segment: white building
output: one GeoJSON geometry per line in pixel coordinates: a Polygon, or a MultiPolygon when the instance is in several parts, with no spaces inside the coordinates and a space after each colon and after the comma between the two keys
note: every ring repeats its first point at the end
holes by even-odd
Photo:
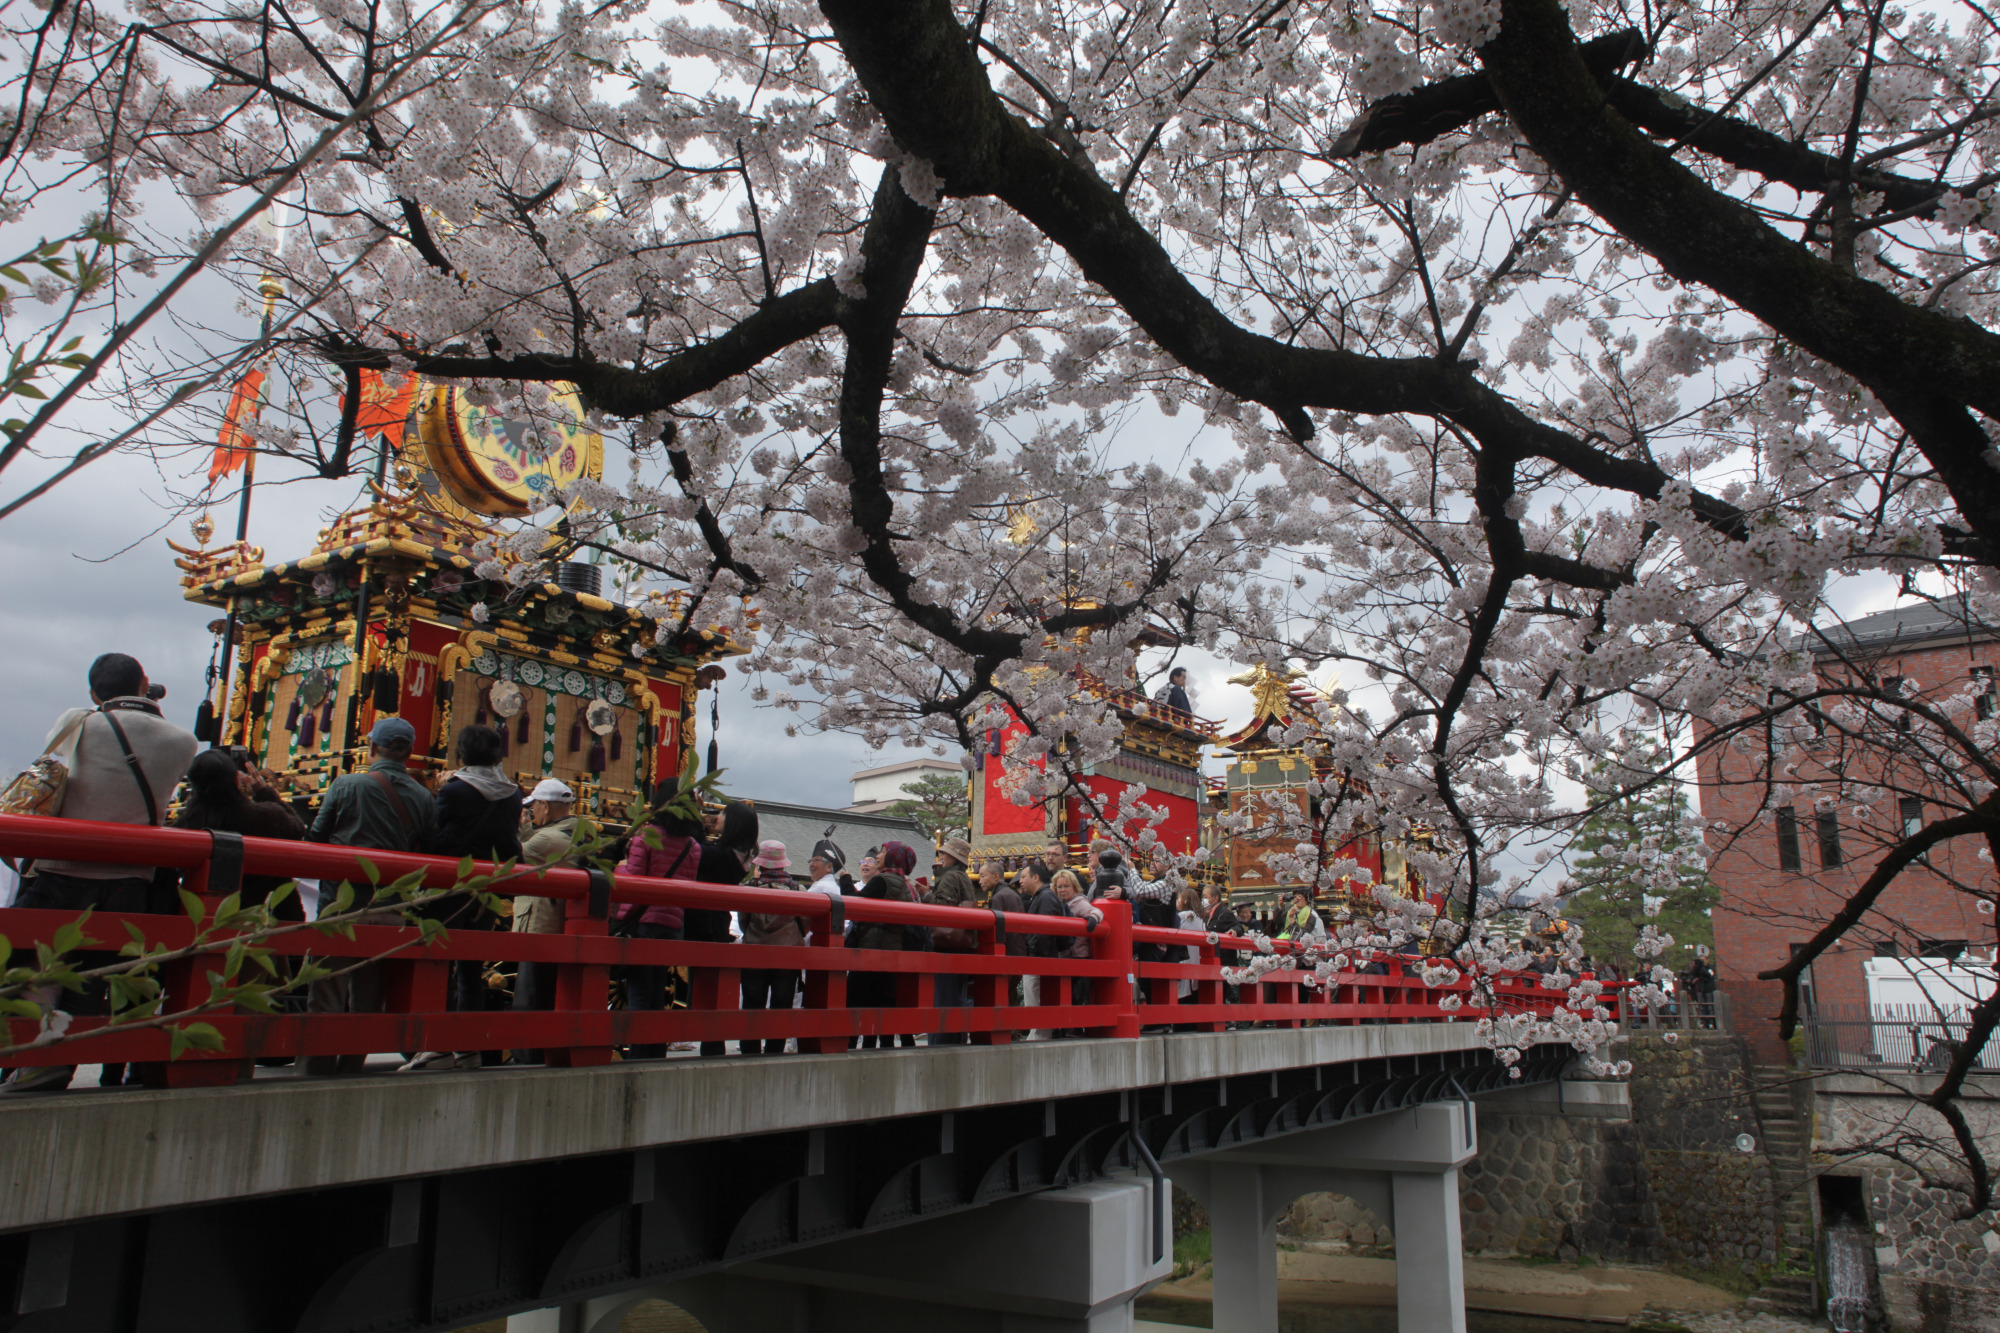
{"type": "Polygon", "coordinates": [[[885,809],[894,802],[910,798],[902,789],[905,785],[929,776],[946,776],[963,783],[966,771],[958,763],[927,757],[864,770],[852,774],[852,803],[845,809],[858,813],[874,813],[885,809]]]}

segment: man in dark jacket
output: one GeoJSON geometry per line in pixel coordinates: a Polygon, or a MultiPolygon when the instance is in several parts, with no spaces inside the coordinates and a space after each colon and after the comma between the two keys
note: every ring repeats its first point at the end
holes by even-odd
{"type": "MultiPolygon", "coordinates": [[[[1241,924],[1220,888],[1211,884],[1204,891],[1205,918],[1207,931],[1220,936],[1242,934],[1241,924]]],[[[1224,1002],[1230,1004],[1241,1003],[1240,986],[1224,983],[1224,1002]]],[[[1241,964],[1243,955],[1230,951],[1222,951],[1220,955],[1223,967],[1233,967],[1241,964]]]]}
{"type": "MultiPolygon", "coordinates": [[[[753,803],[735,799],[727,803],[716,818],[713,837],[702,846],[696,877],[698,882],[732,886],[744,884],[759,843],[759,819],[753,803]]],[[[685,939],[724,943],[733,942],[730,911],[690,908],[684,910],[683,930],[685,939]]],[[[722,1041],[701,1042],[699,1054],[705,1057],[722,1056],[726,1049],[722,1041]]]]}
{"type": "MultiPolygon", "coordinates": [[[[502,738],[496,729],[475,723],[460,730],[455,747],[461,766],[440,787],[434,799],[435,830],[431,850],[440,855],[494,862],[519,859],[523,792],[498,766],[502,756],[502,738]]],[[[466,892],[426,905],[422,913],[454,930],[493,930],[498,920],[474,895],[466,892]]],[[[447,1008],[459,1012],[480,1012],[486,1008],[485,964],[475,959],[457,959],[451,963],[447,1008]]],[[[402,1065],[400,1072],[480,1068],[485,1061],[479,1051],[449,1052],[426,1051],[402,1065]]],[[[497,1051],[491,1063],[500,1062],[497,1051]]]]}
{"type": "MultiPolygon", "coordinates": [[[[415,729],[408,721],[393,717],[378,721],[369,734],[370,764],[365,771],[343,775],[329,785],[309,837],[311,841],[377,850],[421,852],[431,848],[436,828],[435,802],[430,792],[407,771],[407,761],[415,745],[415,729]]],[[[331,903],[334,893],[326,892],[322,902],[331,903]]]]}
{"type": "MultiPolygon", "coordinates": [[[[979,879],[979,889],[986,907],[998,914],[1022,914],[1025,910],[1025,902],[1018,891],[1005,879],[999,861],[989,858],[982,866],[979,879]]],[[[1009,957],[1026,956],[1026,937],[1018,932],[1008,931],[1001,936],[1004,949],[1009,957]]],[[[1018,1007],[1022,1002],[1020,978],[1011,978],[1009,985],[1008,1003],[1018,1007]]]]}
{"type": "MultiPolygon", "coordinates": [[[[1055,872],[1043,862],[1034,861],[1020,871],[1021,894],[1026,900],[1026,913],[1036,915],[1067,917],[1068,911],[1050,886],[1055,872]]],[[[1054,958],[1065,950],[1069,942],[1067,937],[1037,933],[1027,935],[1027,956],[1041,958],[1054,958]]],[[[1023,979],[1023,1003],[1026,1007],[1040,1004],[1041,977],[1029,976],[1023,979]]],[[[1058,977],[1055,989],[1060,995],[1062,988],[1058,977]]],[[[1050,1034],[1044,1029],[1040,1034],[1044,1039],[1050,1034]]]]}
{"type": "MultiPolygon", "coordinates": [[[[310,835],[311,840],[375,850],[421,852],[430,847],[435,831],[435,805],[430,793],[407,772],[406,763],[415,744],[415,730],[408,721],[393,717],[377,721],[369,734],[370,768],[341,776],[329,786],[310,835]]],[[[378,1013],[384,1009],[384,978],[381,963],[352,966],[344,960],[332,960],[336,968],[352,968],[311,984],[307,1002],[312,1012],[378,1013]]],[[[308,1057],[304,1065],[307,1075],[359,1076],[365,1067],[365,1054],[308,1057]]],[[[400,911],[390,906],[363,915],[356,924],[395,925],[403,921],[400,911]]],[[[322,885],[319,914],[325,916],[337,898],[333,885],[322,885]]]]}

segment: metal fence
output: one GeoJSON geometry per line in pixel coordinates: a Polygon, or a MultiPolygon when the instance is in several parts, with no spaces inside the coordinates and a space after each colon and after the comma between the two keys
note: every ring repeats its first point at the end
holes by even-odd
{"type": "Polygon", "coordinates": [[[1619,1021],[1627,1033],[1694,1032],[1733,1032],[1730,999],[1726,994],[1712,993],[1707,998],[1697,999],[1681,994],[1672,995],[1664,1006],[1652,1007],[1626,1001],[1619,1021]]]}
{"type": "MultiPolygon", "coordinates": [[[[1803,1022],[1808,1064],[1813,1069],[1940,1072],[1947,1068],[1969,1036],[1971,1007],[1922,1004],[1880,1004],[1872,1005],[1820,1005],[1803,1022]]],[[[1973,1068],[1982,1071],[2000,1071],[2000,1034],[1986,1040],[1973,1068]]]]}

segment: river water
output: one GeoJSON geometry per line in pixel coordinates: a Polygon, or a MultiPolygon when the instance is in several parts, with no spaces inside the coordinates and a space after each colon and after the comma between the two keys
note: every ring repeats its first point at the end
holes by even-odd
{"type": "MultiPolygon", "coordinates": [[[[1279,1333],[1397,1333],[1397,1310],[1388,1306],[1339,1306],[1317,1303],[1280,1304],[1279,1333]]],[[[1467,1333],[1604,1333],[1605,1325],[1601,1323],[1473,1310],[1467,1313],[1467,1333]]],[[[1211,1312],[1207,1302],[1144,1296],[1135,1305],[1138,1320],[1203,1329],[1210,1328],[1211,1312]]]]}
{"type": "MultiPolygon", "coordinates": [[[[1280,1333],[1397,1333],[1396,1311],[1390,1307],[1341,1307],[1318,1304],[1280,1306],[1280,1333]]],[[[1604,1324],[1529,1316],[1470,1311],[1467,1320],[1467,1333],[1603,1333],[1604,1324]]],[[[663,1302],[649,1301],[627,1314],[620,1333],[702,1333],[702,1326],[684,1311],[663,1302]]],[[[1207,1330],[1211,1323],[1208,1303],[1169,1298],[1143,1298],[1137,1305],[1138,1319],[1207,1330]]],[[[462,1333],[503,1333],[504,1320],[494,1325],[481,1325],[462,1333]]]]}

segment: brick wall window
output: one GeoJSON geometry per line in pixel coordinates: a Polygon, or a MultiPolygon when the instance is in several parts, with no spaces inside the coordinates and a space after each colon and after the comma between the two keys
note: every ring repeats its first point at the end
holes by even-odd
{"type": "Polygon", "coordinates": [[[1825,868],[1838,867],[1842,862],[1837,812],[1829,809],[1818,813],[1816,819],[1816,832],[1821,866],[1825,868]]]}
{"type": "Polygon", "coordinates": [[[1914,835],[1921,830],[1924,820],[1922,799],[1917,797],[1900,797],[1899,806],[1901,835],[1906,838],[1914,835]]]}
{"type": "Polygon", "coordinates": [[[1776,830],[1779,869],[1787,871],[1799,871],[1802,867],[1797,818],[1793,807],[1787,806],[1776,810],[1776,830]]]}

